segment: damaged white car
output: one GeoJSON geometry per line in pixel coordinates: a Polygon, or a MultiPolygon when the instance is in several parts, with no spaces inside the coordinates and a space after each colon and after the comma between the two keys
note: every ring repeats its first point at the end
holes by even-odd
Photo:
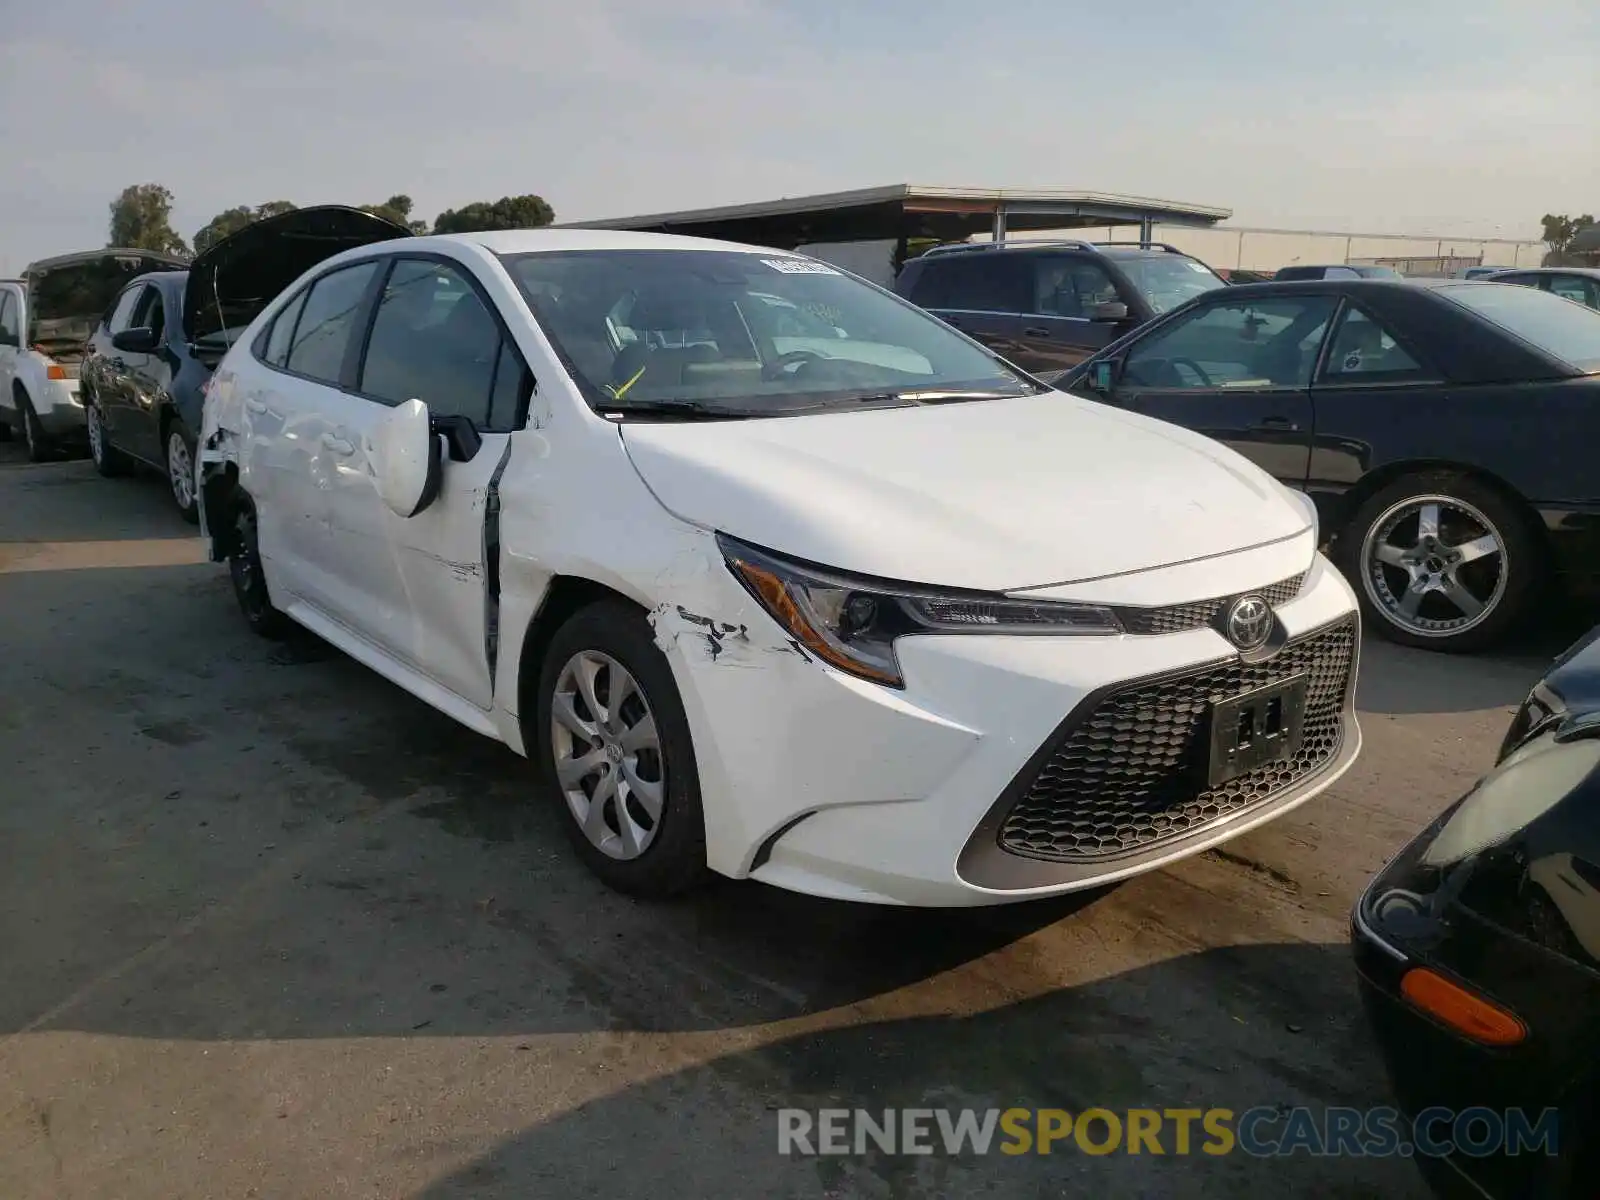
{"type": "Polygon", "coordinates": [[[252,626],[266,634],[297,621],[469,727],[541,763],[581,857],[610,885],[642,896],[678,893],[712,871],[821,895],[885,903],[968,906],[1044,896],[1115,880],[1191,854],[1279,815],[1329,786],[1356,758],[1357,609],[1350,588],[1320,555],[1311,505],[1223,446],[1182,429],[1043,388],[935,318],[848,274],[795,254],[693,239],[588,231],[543,230],[402,239],[340,254],[312,269],[266,308],[220,364],[205,405],[200,457],[203,520],[252,626]]]}

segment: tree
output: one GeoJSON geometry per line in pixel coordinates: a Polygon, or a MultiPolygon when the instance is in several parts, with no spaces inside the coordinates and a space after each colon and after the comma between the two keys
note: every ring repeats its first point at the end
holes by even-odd
{"type": "Polygon", "coordinates": [[[171,226],[172,192],[164,186],[152,182],[127,186],[110,205],[109,237],[108,246],[134,248],[164,253],[188,254],[188,247],[171,226]]]}
{"type": "Polygon", "coordinates": [[[1578,232],[1595,224],[1595,218],[1590,213],[1575,217],[1564,215],[1545,214],[1541,219],[1543,228],[1542,236],[1550,250],[1547,259],[1558,262],[1567,252],[1573,239],[1578,232]]]}
{"type": "Polygon", "coordinates": [[[508,196],[492,202],[473,202],[458,210],[450,209],[439,214],[434,223],[433,233],[440,234],[543,227],[552,223],[555,215],[551,206],[540,196],[533,194],[508,196]]]}
{"type": "Polygon", "coordinates": [[[259,220],[295,210],[297,206],[291,202],[282,200],[269,202],[252,208],[248,206],[239,206],[220,213],[194,236],[194,252],[200,254],[230,235],[259,220]]]}
{"type": "Polygon", "coordinates": [[[381,205],[359,205],[362,211],[369,212],[406,227],[414,234],[424,234],[428,232],[427,222],[411,219],[410,215],[413,207],[413,200],[408,195],[398,194],[391,197],[381,205]]]}

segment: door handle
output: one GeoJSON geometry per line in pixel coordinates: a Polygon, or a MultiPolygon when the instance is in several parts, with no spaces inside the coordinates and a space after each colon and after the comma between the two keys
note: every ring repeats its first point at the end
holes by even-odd
{"type": "Polygon", "coordinates": [[[1047,328],[1039,327],[1024,327],[1021,331],[1025,336],[1043,338],[1049,338],[1050,332],[1047,328]]]}
{"type": "Polygon", "coordinates": [[[355,448],[353,444],[348,441],[331,434],[324,434],[321,438],[322,445],[332,452],[341,456],[348,456],[354,454],[355,448]]]}
{"type": "Polygon", "coordinates": [[[267,412],[267,405],[261,401],[250,399],[246,399],[243,403],[247,411],[256,414],[263,414],[267,412]]]}
{"type": "Polygon", "coordinates": [[[1270,416],[1263,419],[1249,428],[1254,431],[1298,431],[1299,425],[1282,416],[1270,416]]]}

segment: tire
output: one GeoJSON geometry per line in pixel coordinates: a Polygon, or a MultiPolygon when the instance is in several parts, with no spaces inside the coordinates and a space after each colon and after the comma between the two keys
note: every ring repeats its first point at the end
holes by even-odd
{"type": "Polygon", "coordinates": [[[1446,652],[1474,652],[1498,643],[1519,621],[1546,584],[1548,572],[1542,541],[1526,515],[1499,490],[1461,472],[1435,471],[1402,477],[1381,488],[1361,505],[1339,537],[1335,552],[1340,566],[1359,597],[1366,626],[1395,643],[1446,652]],[[1433,535],[1431,539],[1426,519],[1431,511],[1433,535]]]}
{"type": "Polygon", "coordinates": [[[290,629],[290,620],[273,605],[258,545],[255,509],[247,502],[235,505],[234,513],[237,547],[228,559],[230,575],[236,597],[245,618],[254,633],[269,640],[280,640],[290,629]]]}
{"type": "Polygon", "coordinates": [[[104,425],[101,411],[96,403],[90,401],[85,406],[85,414],[88,433],[91,459],[97,472],[103,477],[112,478],[125,474],[129,465],[126,456],[112,445],[104,425]]]}
{"type": "Polygon", "coordinates": [[[11,420],[21,421],[19,409],[13,418],[7,418],[4,414],[0,414],[0,443],[6,443],[13,440],[14,434],[11,420]]]}
{"type": "Polygon", "coordinates": [[[23,392],[19,392],[16,398],[18,411],[29,462],[38,463],[50,461],[55,458],[55,445],[45,433],[28,396],[23,392]]]}
{"type": "Polygon", "coordinates": [[[199,524],[198,490],[195,478],[195,440],[181,419],[175,416],[163,423],[163,459],[167,476],[169,491],[180,514],[188,523],[199,524]]]}
{"type": "Polygon", "coordinates": [[[554,635],[539,671],[534,728],[523,731],[544,777],[552,784],[569,838],[587,868],[613,889],[643,899],[664,899],[683,894],[707,879],[705,825],[692,739],[683,705],[669,666],[640,611],[620,601],[602,601],[576,612],[554,635]],[[633,685],[614,713],[604,712],[619,678],[620,669],[633,685]],[[584,665],[596,667],[589,686],[600,707],[584,702],[579,676],[584,665]],[[594,769],[575,776],[570,765],[578,758],[593,759],[594,769]],[[592,749],[585,749],[574,724],[590,729],[592,749]],[[653,750],[645,732],[647,717],[653,718],[653,750]],[[629,828],[625,835],[617,806],[620,800],[629,828]],[[565,787],[557,762],[568,769],[565,787]],[[568,714],[559,721],[558,706],[568,714]]]}

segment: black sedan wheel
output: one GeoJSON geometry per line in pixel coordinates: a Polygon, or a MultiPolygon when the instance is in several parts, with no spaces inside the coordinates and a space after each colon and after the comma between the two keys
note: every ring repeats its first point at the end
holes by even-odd
{"type": "Polygon", "coordinates": [[[167,472],[171,493],[180,513],[186,521],[197,523],[199,519],[195,475],[195,458],[194,441],[181,421],[174,419],[167,426],[165,434],[165,455],[167,472]]]}
{"type": "Polygon", "coordinates": [[[97,404],[91,402],[86,405],[86,421],[91,457],[98,474],[107,477],[114,477],[124,473],[127,468],[127,461],[124,455],[112,445],[104,424],[102,413],[97,404]]]}
{"type": "Polygon", "coordinates": [[[1452,473],[1430,473],[1399,479],[1366,500],[1340,539],[1341,566],[1358,593],[1368,624],[1384,637],[1402,644],[1444,651],[1475,651],[1496,642],[1517,622],[1540,587],[1545,571],[1537,538],[1523,514],[1498,492],[1469,476],[1452,473]]]}

